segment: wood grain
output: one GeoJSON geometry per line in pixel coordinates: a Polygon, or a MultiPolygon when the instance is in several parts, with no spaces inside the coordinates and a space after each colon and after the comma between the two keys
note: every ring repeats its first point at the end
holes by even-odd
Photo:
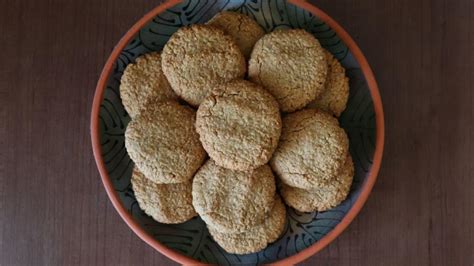
{"type": "MultiPolygon", "coordinates": [[[[96,81],[108,54],[124,32],[142,15],[160,1],[110,0],[95,0],[0,1],[0,61],[3,65],[0,71],[0,265],[168,265],[173,263],[151,248],[132,233],[114,210],[102,186],[92,155],[89,133],[89,115],[96,81]]],[[[302,264],[313,265],[474,265],[474,88],[474,2],[469,0],[378,1],[374,0],[321,0],[315,3],[342,24],[363,50],[377,77],[386,113],[386,148],[381,171],[373,192],[360,214],[345,232],[328,247],[302,264]]]]}

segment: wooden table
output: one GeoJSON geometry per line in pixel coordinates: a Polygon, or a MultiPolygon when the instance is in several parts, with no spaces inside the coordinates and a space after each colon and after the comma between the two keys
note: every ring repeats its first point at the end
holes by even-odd
{"type": "MultiPolygon", "coordinates": [[[[106,195],[92,156],[89,131],[89,117],[94,90],[101,69],[114,44],[135,21],[160,1],[118,0],[46,0],[0,1],[0,39],[1,43],[0,96],[0,265],[167,265],[173,263],[151,248],[132,233],[113,208],[106,195]]],[[[302,264],[312,265],[474,265],[474,1],[408,0],[381,1],[377,0],[321,0],[315,3],[340,22],[359,44],[376,74],[385,108],[386,130],[385,154],[379,178],[367,203],[359,215],[346,231],[329,246],[302,264]]]]}

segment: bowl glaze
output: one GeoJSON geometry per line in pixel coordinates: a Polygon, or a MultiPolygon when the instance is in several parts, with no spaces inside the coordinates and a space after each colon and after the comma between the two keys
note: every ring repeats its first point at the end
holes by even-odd
{"type": "Polygon", "coordinates": [[[384,120],[381,100],[373,74],[363,54],[348,34],[331,18],[319,9],[304,1],[260,1],[256,0],[242,1],[181,1],[173,0],[166,2],[150,11],[129,30],[116,46],[105,65],[96,89],[91,116],[91,133],[94,156],[106,190],[114,206],[124,220],[137,235],[154,248],[177,262],[185,264],[207,263],[218,264],[252,264],[271,263],[292,264],[303,260],[317,252],[334,240],[352,221],[364,204],[375,182],[382,158],[384,139],[384,120]],[[288,220],[285,232],[279,239],[260,252],[248,255],[240,255],[228,254],[212,240],[202,220],[197,217],[185,223],[177,225],[167,225],[156,222],[140,210],[131,188],[130,179],[133,166],[124,146],[124,131],[130,119],[123,107],[119,94],[120,79],[125,67],[138,56],[151,51],[160,51],[169,38],[176,30],[184,25],[205,22],[221,10],[232,10],[246,14],[253,18],[267,31],[282,28],[302,28],[313,34],[343,65],[350,80],[350,94],[347,108],[340,117],[341,126],[347,131],[350,141],[350,150],[355,166],[354,182],[348,198],[337,207],[325,212],[301,213],[288,208],[288,220]]]}

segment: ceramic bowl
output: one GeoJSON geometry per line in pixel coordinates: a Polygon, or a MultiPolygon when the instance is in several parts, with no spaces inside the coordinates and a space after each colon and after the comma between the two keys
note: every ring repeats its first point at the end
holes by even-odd
{"type": "Polygon", "coordinates": [[[358,213],[367,199],[376,179],[382,158],[384,135],[384,128],[382,104],[373,74],[364,56],[353,40],[333,19],[316,7],[304,1],[261,1],[257,0],[247,1],[175,1],[166,2],[150,11],[129,30],[116,46],[105,65],[96,89],[91,116],[91,132],[94,155],[107,193],[116,209],[123,219],[137,235],[154,248],[177,262],[185,264],[207,263],[218,264],[252,264],[271,263],[292,264],[301,261],[316,253],[332,241],[345,229],[358,213]],[[276,241],[260,252],[247,255],[236,255],[227,253],[212,240],[202,220],[197,217],[183,224],[173,225],[162,224],[155,221],[141,211],[134,196],[130,182],[133,163],[127,154],[124,144],[124,132],[130,119],[123,107],[119,95],[119,84],[124,68],[138,56],[151,51],[160,51],[171,35],[182,26],[197,23],[204,23],[221,10],[232,10],[246,14],[253,18],[268,32],[280,28],[302,28],[313,34],[343,65],[350,80],[350,95],[347,108],[340,118],[340,123],[348,134],[350,141],[350,149],[355,165],[355,178],[348,198],[337,207],[326,212],[301,213],[288,208],[288,221],[283,235],[276,241]]]}

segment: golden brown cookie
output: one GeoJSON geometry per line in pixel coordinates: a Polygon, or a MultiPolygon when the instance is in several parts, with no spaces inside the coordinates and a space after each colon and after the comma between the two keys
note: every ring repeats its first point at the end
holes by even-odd
{"type": "Polygon", "coordinates": [[[345,70],[339,62],[329,51],[325,50],[325,53],[328,64],[328,74],[323,91],[319,97],[308,106],[313,107],[329,112],[338,117],[340,116],[342,112],[346,109],[346,105],[349,97],[349,81],[345,74],[345,70]]]}
{"type": "Polygon", "coordinates": [[[348,155],[346,161],[343,166],[340,173],[332,180],[319,188],[307,190],[298,188],[292,187],[280,182],[279,186],[281,195],[286,204],[301,212],[325,211],[338,205],[347,197],[351,186],[354,174],[354,168],[352,159],[350,155],[348,155]]]}
{"type": "Polygon", "coordinates": [[[246,67],[245,59],[232,37],[226,34],[220,29],[211,26],[203,25],[193,25],[180,28],[177,32],[173,34],[163,49],[162,54],[162,63],[163,71],[176,94],[192,105],[197,107],[216,85],[228,82],[234,79],[243,78],[245,73],[246,67]]]}
{"type": "Polygon", "coordinates": [[[183,183],[171,184],[160,184],[153,182],[142,174],[137,167],[134,167],[131,179],[132,187],[134,191],[134,195],[138,202],[141,209],[155,220],[162,223],[173,224],[182,223],[197,215],[192,205],[192,181],[187,181],[183,183]]]}
{"type": "Polygon", "coordinates": [[[278,104],[271,94],[258,85],[244,80],[237,80],[218,86],[201,104],[197,112],[196,129],[204,148],[217,165],[230,169],[243,171],[254,169],[267,163],[278,144],[281,131],[281,119],[278,104]]]}
{"type": "Polygon", "coordinates": [[[246,15],[240,13],[228,11],[224,11],[215,15],[207,24],[213,26],[217,27],[223,30],[228,34],[233,37],[243,54],[248,59],[255,44],[265,33],[265,32],[256,21],[252,19],[246,15]]]}
{"type": "Polygon", "coordinates": [[[120,96],[125,109],[132,118],[136,116],[149,100],[160,100],[177,99],[176,95],[173,91],[162,71],[160,52],[152,52],[136,58],[135,63],[128,64],[121,78],[120,91],[120,96]]]}
{"type": "Polygon", "coordinates": [[[252,171],[237,171],[224,168],[216,165],[214,161],[210,159],[203,165],[194,177],[192,193],[193,195],[193,205],[196,211],[207,224],[222,232],[242,232],[254,226],[263,222],[265,218],[272,208],[274,203],[274,197],[276,189],[274,177],[270,168],[267,164],[252,171]]]}
{"type": "Polygon", "coordinates": [[[225,250],[230,253],[237,254],[245,254],[254,253],[264,249],[268,244],[277,240],[283,232],[286,224],[286,209],[279,196],[276,196],[275,203],[269,215],[262,224],[257,225],[244,232],[235,234],[231,233],[224,233],[208,225],[209,231],[215,241],[225,250]]]}
{"type": "Polygon", "coordinates": [[[348,138],[344,130],[339,125],[338,121],[333,116],[322,111],[311,109],[306,109],[287,115],[283,118],[283,126],[279,144],[270,162],[273,170],[278,177],[286,184],[295,187],[306,189],[318,188],[336,176],[344,163],[349,146],[348,138]]]}
{"type": "Polygon", "coordinates": [[[249,76],[250,80],[262,85],[266,89],[276,98],[279,104],[280,108],[283,112],[292,112],[304,107],[319,96],[323,90],[327,72],[327,64],[323,49],[318,40],[314,38],[311,34],[301,29],[292,29],[288,30],[277,30],[262,37],[254,46],[249,63],[249,76]]]}
{"type": "Polygon", "coordinates": [[[130,157],[135,163],[139,170],[148,178],[157,183],[180,183],[190,180],[201,165],[206,157],[205,152],[199,140],[199,136],[196,132],[194,127],[195,119],[195,113],[191,108],[183,106],[176,102],[171,101],[148,104],[142,112],[129,123],[125,133],[125,145],[130,157]]]}

